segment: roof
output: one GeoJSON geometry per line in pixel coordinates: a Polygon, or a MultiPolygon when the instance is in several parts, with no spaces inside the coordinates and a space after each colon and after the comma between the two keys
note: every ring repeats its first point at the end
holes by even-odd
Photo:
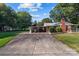
{"type": "Polygon", "coordinates": [[[58,22],[54,22],[52,23],[44,23],[44,26],[57,26],[61,24],[58,22]]]}
{"type": "Polygon", "coordinates": [[[65,21],[65,25],[74,25],[72,23],[66,22],[65,21]]]}
{"type": "MultiPolygon", "coordinates": [[[[74,25],[74,24],[67,22],[65,22],[65,25],[74,25]]],[[[60,25],[62,24],[61,22],[60,25]]]]}
{"type": "MultiPolygon", "coordinates": [[[[44,26],[57,26],[61,25],[61,22],[55,22],[51,23],[44,23],[44,26]]],[[[79,24],[73,24],[69,22],[65,22],[65,25],[79,25],[79,24]]]]}

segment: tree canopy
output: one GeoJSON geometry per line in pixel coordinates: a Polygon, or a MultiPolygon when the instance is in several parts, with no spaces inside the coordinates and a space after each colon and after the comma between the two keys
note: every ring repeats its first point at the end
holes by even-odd
{"type": "Polygon", "coordinates": [[[18,19],[17,20],[17,27],[22,28],[29,28],[27,27],[31,26],[32,22],[31,21],[31,15],[29,13],[25,12],[18,12],[17,15],[18,19]]]}
{"type": "Polygon", "coordinates": [[[31,21],[32,19],[30,18],[32,18],[30,14],[27,12],[15,12],[15,10],[14,10],[10,7],[5,4],[1,3],[0,4],[0,31],[4,31],[4,26],[7,26],[13,28],[17,29],[15,28],[22,29],[27,28],[32,24],[31,21]]]}
{"type": "Polygon", "coordinates": [[[50,11],[50,18],[51,18],[55,21],[61,21],[61,16],[64,15],[65,16],[65,20],[71,22],[71,23],[75,23],[75,24],[79,23],[78,17],[79,13],[79,6],[78,8],[79,4],[71,3],[60,3],[56,5],[55,8],[50,11]]]}
{"type": "Polygon", "coordinates": [[[38,26],[43,26],[45,22],[46,23],[52,23],[52,20],[49,18],[45,18],[43,19],[41,20],[43,21],[38,22],[38,26]]]}

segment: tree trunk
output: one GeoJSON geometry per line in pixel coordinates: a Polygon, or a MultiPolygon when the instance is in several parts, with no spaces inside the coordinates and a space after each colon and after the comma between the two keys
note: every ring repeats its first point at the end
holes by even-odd
{"type": "Polygon", "coordinates": [[[1,24],[0,29],[1,32],[4,31],[4,25],[2,25],[1,24]]]}
{"type": "Polygon", "coordinates": [[[2,32],[2,26],[0,26],[0,32],[2,32]]]}

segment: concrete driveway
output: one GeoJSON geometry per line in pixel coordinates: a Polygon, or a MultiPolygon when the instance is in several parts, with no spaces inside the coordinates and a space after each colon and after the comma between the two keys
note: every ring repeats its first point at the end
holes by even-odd
{"type": "Polygon", "coordinates": [[[5,56],[3,55],[10,56],[21,56],[19,55],[24,56],[61,56],[59,55],[64,56],[65,55],[66,56],[70,56],[74,55],[75,56],[79,55],[76,51],[70,48],[66,45],[59,41],[54,38],[53,35],[46,33],[36,33],[30,34],[26,32],[22,32],[24,33],[21,33],[14,38],[11,42],[4,47],[0,48],[0,55],[5,56]]]}

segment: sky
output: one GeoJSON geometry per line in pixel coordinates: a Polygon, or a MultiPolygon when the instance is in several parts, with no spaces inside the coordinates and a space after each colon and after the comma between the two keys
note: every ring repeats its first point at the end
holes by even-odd
{"type": "Polygon", "coordinates": [[[32,17],[32,21],[34,22],[36,20],[38,22],[42,20],[44,18],[48,18],[49,16],[49,12],[58,4],[54,3],[6,3],[6,5],[12,7],[12,10],[13,8],[16,12],[23,11],[29,12],[32,17]]]}

